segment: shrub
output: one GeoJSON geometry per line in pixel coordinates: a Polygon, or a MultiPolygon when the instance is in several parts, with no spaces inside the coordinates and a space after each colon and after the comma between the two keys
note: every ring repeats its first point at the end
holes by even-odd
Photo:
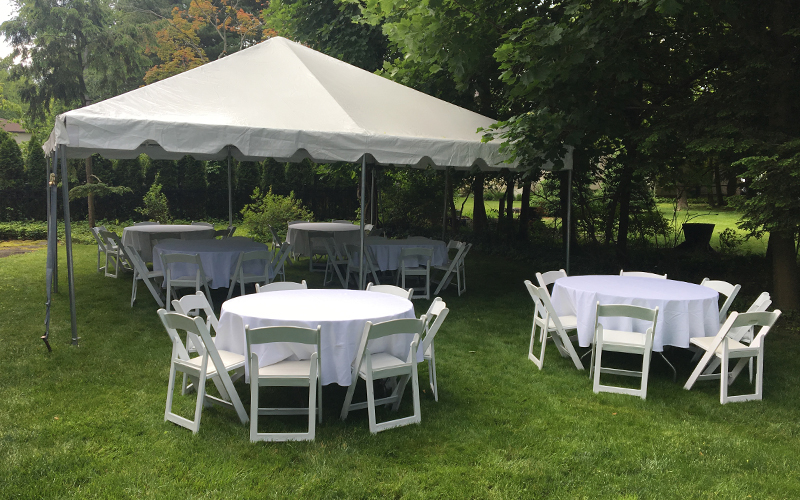
{"type": "Polygon", "coordinates": [[[736,253],[738,249],[744,242],[747,238],[747,236],[738,234],[738,232],[731,228],[726,228],[719,236],[720,252],[732,254],[736,253]]]}
{"type": "Polygon", "coordinates": [[[263,195],[259,188],[255,188],[251,197],[252,203],[246,205],[241,211],[243,218],[243,224],[255,241],[270,242],[272,238],[269,226],[284,237],[288,227],[288,220],[309,220],[313,219],[313,214],[308,210],[295,198],[293,192],[288,196],[274,195],[271,190],[263,195]]]}
{"type": "Polygon", "coordinates": [[[161,191],[161,185],[155,182],[145,195],[143,199],[143,207],[134,209],[138,212],[142,214],[150,220],[157,221],[165,223],[170,221],[168,205],[168,201],[166,197],[161,191]]]}

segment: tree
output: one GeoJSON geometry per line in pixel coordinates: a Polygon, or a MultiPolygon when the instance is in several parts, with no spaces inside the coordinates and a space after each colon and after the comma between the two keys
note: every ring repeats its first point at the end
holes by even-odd
{"type": "MultiPolygon", "coordinates": [[[[30,118],[34,121],[44,118],[55,100],[67,106],[83,106],[133,87],[131,83],[139,78],[145,61],[130,26],[124,22],[124,16],[120,15],[104,0],[15,0],[19,8],[18,16],[2,24],[0,29],[13,46],[13,57],[20,62],[12,67],[11,77],[20,82],[20,97],[29,107],[30,118]]],[[[87,184],[88,214],[90,226],[94,226],[94,195],[91,185],[93,181],[91,157],[85,163],[87,184]]]]}
{"type": "Polygon", "coordinates": [[[262,24],[255,12],[257,5],[241,0],[192,0],[186,10],[176,6],[172,9],[170,18],[160,16],[154,11],[150,11],[162,18],[155,22],[159,26],[154,41],[146,46],[146,53],[156,55],[162,62],[149,69],[144,77],[145,82],[152,83],[220,58],[254,44],[271,34],[262,32],[262,24]]]}

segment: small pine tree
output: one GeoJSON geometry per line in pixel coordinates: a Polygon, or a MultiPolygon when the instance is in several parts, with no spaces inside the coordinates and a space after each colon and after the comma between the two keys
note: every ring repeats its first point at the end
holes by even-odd
{"type": "Polygon", "coordinates": [[[160,184],[154,183],[145,195],[143,199],[143,207],[136,208],[136,211],[144,215],[147,219],[164,223],[170,221],[167,197],[161,191],[162,188],[160,184]]]}

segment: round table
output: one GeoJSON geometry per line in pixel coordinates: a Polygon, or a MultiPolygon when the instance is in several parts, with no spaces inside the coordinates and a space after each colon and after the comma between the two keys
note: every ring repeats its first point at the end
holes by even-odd
{"type": "MultiPolygon", "coordinates": [[[[381,271],[393,271],[399,269],[399,261],[402,248],[429,248],[433,250],[431,265],[436,266],[446,265],[449,261],[447,245],[445,242],[423,237],[412,237],[405,239],[388,239],[384,237],[366,237],[365,244],[369,249],[373,256],[376,264],[381,271]]],[[[419,259],[415,266],[423,265],[422,259],[419,259]]]]}
{"type": "MultiPolygon", "coordinates": [[[[223,304],[219,320],[220,328],[215,343],[218,348],[246,355],[245,324],[252,328],[267,326],[299,326],[309,328],[321,327],[321,379],[323,385],[336,383],[342,386],[349,386],[351,381],[351,365],[355,358],[366,321],[375,323],[401,318],[415,318],[413,303],[407,299],[388,294],[354,290],[336,290],[308,289],[257,293],[238,297],[227,301],[223,304]]],[[[260,366],[266,366],[284,360],[308,359],[314,349],[300,344],[282,343],[256,347],[253,351],[258,355],[260,366]]],[[[376,339],[370,345],[377,350],[385,350],[402,359],[406,358],[413,335],[399,335],[386,339],[376,339]]]]}
{"type": "Polygon", "coordinates": [[[153,245],[151,240],[172,239],[209,239],[214,237],[214,228],[201,225],[181,225],[159,224],[146,224],[148,225],[130,226],[123,229],[122,240],[123,245],[129,245],[133,247],[137,250],[144,261],[148,262],[153,260],[153,245]]]}
{"type": "MultiPolygon", "coordinates": [[[[651,308],[658,307],[659,311],[654,336],[653,351],[661,352],[665,345],[687,348],[691,337],[715,336],[719,329],[718,293],[710,288],[685,282],[663,279],[621,276],[591,275],[559,278],[553,285],[552,302],[557,315],[573,315],[577,317],[577,330],[579,346],[589,347],[593,339],[597,304],[629,304],[651,308]]],[[[637,320],[605,318],[600,322],[608,329],[643,331],[637,320]]]]}
{"type": "MultiPolygon", "coordinates": [[[[154,248],[154,254],[160,257],[152,259],[154,272],[164,270],[160,255],[172,253],[198,254],[202,262],[204,272],[211,280],[210,287],[214,289],[228,287],[240,254],[244,252],[263,250],[268,250],[267,245],[242,237],[232,237],[234,238],[191,240],[178,240],[172,239],[159,242],[154,248]]],[[[245,273],[259,274],[263,272],[265,262],[261,260],[252,260],[244,263],[243,269],[245,273]]],[[[173,275],[193,275],[196,271],[196,266],[189,264],[176,264],[172,268],[173,275]]],[[[271,267],[269,271],[270,278],[274,277],[271,267]]]]}
{"type": "Polygon", "coordinates": [[[314,250],[310,242],[311,238],[320,237],[333,237],[337,245],[350,244],[360,244],[360,226],[352,224],[325,222],[311,222],[307,223],[297,223],[289,225],[286,238],[286,241],[293,244],[293,252],[302,256],[311,257],[314,250]]]}

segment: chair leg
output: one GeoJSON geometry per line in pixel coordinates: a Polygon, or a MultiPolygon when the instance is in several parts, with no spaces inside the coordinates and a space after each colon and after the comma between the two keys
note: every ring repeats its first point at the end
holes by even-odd
{"type": "Polygon", "coordinates": [[[253,376],[259,372],[255,371],[255,373],[251,364],[251,370],[250,391],[251,395],[250,402],[250,441],[254,442],[258,441],[257,435],[258,431],[258,410],[259,386],[257,376],[253,376]]]}
{"type": "Polygon", "coordinates": [[[433,349],[433,346],[431,346],[431,357],[429,363],[429,376],[434,396],[435,401],[438,402],[438,390],[436,370],[436,366],[435,357],[433,349]]]}
{"type": "Polygon", "coordinates": [[[345,420],[347,418],[350,408],[358,378],[356,377],[351,383],[348,389],[340,415],[341,420],[345,420]]]}
{"type": "Polygon", "coordinates": [[[366,381],[367,401],[368,417],[370,432],[374,434],[378,432],[377,426],[374,390],[374,386],[372,376],[371,369],[367,369],[365,383],[366,381]]]}
{"type": "Polygon", "coordinates": [[[137,287],[137,273],[134,269],[133,282],[132,282],[131,303],[131,307],[133,307],[136,299],[137,287]]]}

